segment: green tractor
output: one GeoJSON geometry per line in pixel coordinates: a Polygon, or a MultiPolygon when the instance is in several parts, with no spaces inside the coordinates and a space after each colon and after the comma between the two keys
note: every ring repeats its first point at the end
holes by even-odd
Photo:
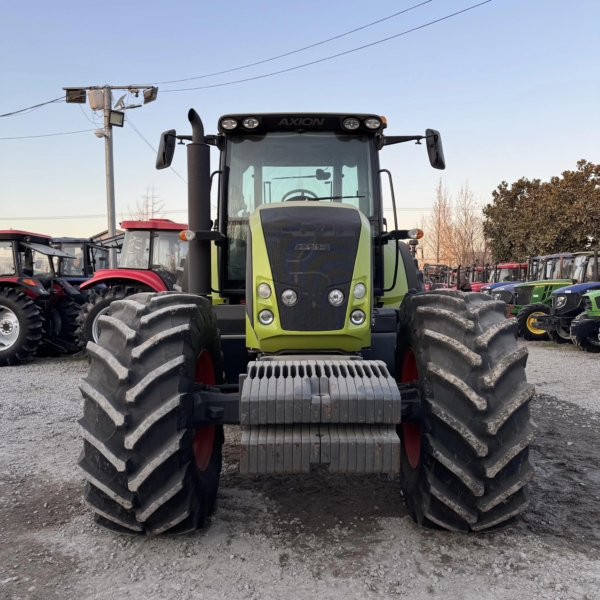
{"type": "Polygon", "coordinates": [[[584,295],[584,300],[585,310],[572,320],[570,330],[571,338],[574,344],[581,349],[587,352],[596,353],[600,353],[600,290],[595,290],[584,295]]]}
{"type": "Polygon", "coordinates": [[[505,318],[504,305],[483,294],[443,290],[425,292],[405,239],[420,238],[420,230],[387,230],[383,216],[382,175],[387,175],[396,217],[391,173],[379,167],[379,154],[387,145],[424,139],[432,167],[445,168],[440,134],[435,129],[416,136],[385,136],[386,119],[372,114],[232,114],[219,119],[219,135],[205,135],[201,118],[190,109],[192,136],[166,131],[161,138],[156,168],[169,167],[178,138],[187,144],[189,229],[180,234],[190,245],[181,292],[140,293],[112,303],[111,314],[99,317],[99,341],[87,344],[91,367],[81,386],[85,406],[79,423],[84,445],[79,464],[87,481],[85,499],[101,526],[127,534],[186,533],[203,525],[215,502],[220,477],[224,425],[240,425],[239,472],[248,475],[304,473],[327,467],[331,472],[397,474],[411,515],[418,524],[463,532],[485,530],[507,521],[525,509],[533,471],[528,450],[535,435],[529,404],[535,390],[525,378],[526,349],[516,346],[513,321],[505,318]],[[210,210],[210,146],[219,149],[218,212],[213,222],[210,210]]]}
{"type": "Polygon", "coordinates": [[[560,288],[572,285],[576,281],[572,278],[576,268],[576,255],[564,253],[545,256],[541,258],[533,280],[515,285],[513,289],[513,304],[507,307],[509,316],[516,316],[519,325],[518,330],[519,334],[527,340],[548,340],[548,331],[536,327],[537,317],[550,314],[552,303],[552,292],[560,288]]]}

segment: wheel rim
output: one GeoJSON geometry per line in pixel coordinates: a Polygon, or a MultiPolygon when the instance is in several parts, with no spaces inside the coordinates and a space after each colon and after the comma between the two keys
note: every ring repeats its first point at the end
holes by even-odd
{"type": "Polygon", "coordinates": [[[544,331],[546,330],[536,328],[533,324],[535,318],[540,315],[546,314],[540,311],[539,311],[530,314],[527,318],[526,325],[528,330],[533,334],[538,335],[542,335],[548,332],[544,331]]]}
{"type": "Polygon", "coordinates": [[[100,333],[99,330],[99,318],[104,315],[108,315],[110,310],[110,306],[103,309],[99,312],[94,320],[92,327],[92,335],[94,343],[98,343],[100,333]]]}
{"type": "Polygon", "coordinates": [[[19,336],[20,330],[19,322],[17,316],[10,310],[4,307],[0,307],[0,349],[5,350],[11,348],[17,341],[19,336]]]}
{"type": "MultiPolygon", "coordinates": [[[[215,432],[215,426],[208,426],[197,429],[194,433],[192,444],[196,465],[199,470],[203,472],[207,468],[211,458],[215,432]]],[[[207,350],[202,350],[197,362],[195,376],[195,382],[207,385],[215,385],[216,382],[213,363],[210,354],[207,350]]]]}
{"type": "MultiPolygon", "coordinates": [[[[407,458],[411,468],[416,469],[420,461],[421,447],[421,429],[420,424],[407,422],[402,422],[402,434],[407,458]]],[[[402,364],[401,383],[411,383],[419,378],[415,353],[412,348],[409,348],[404,355],[402,364]]]]}
{"type": "Polygon", "coordinates": [[[557,334],[562,338],[566,340],[570,340],[571,338],[570,332],[560,327],[557,327],[557,334]]]}

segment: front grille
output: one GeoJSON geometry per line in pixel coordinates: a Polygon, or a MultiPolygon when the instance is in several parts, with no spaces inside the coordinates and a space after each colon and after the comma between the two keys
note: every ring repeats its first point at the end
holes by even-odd
{"type": "Polygon", "coordinates": [[[332,206],[307,206],[272,208],[261,211],[261,220],[276,293],[282,329],[289,331],[323,331],[344,329],[347,309],[347,303],[356,257],[361,227],[361,221],[358,211],[332,206]],[[281,303],[281,293],[287,289],[292,289],[298,294],[298,302],[292,308],[281,303]],[[328,302],[328,293],[334,289],[339,289],[344,293],[345,301],[341,306],[335,307],[328,302]]]}
{"type": "Polygon", "coordinates": [[[501,291],[497,293],[498,295],[498,299],[506,303],[507,304],[512,304],[513,302],[513,293],[509,291],[501,291]]]}
{"type": "Polygon", "coordinates": [[[523,306],[529,304],[533,293],[534,287],[532,286],[529,286],[521,288],[516,288],[514,292],[514,304],[518,306],[523,306]]]}
{"type": "Polygon", "coordinates": [[[566,298],[566,304],[559,308],[556,308],[557,295],[553,297],[553,305],[556,314],[561,314],[569,312],[574,310],[578,308],[581,303],[582,297],[580,294],[565,294],[566,298]]]}
{"type": "MultiPolygon", "coordinates": [[[[592,311],[593,309],[592,302],[591,298],[585,296],[584,301],[584,307],[585,311],[592,311]]],[[[598,306],[599,309],[600,307],[600,297],[598,297],[596,302],[598,306]]]]}

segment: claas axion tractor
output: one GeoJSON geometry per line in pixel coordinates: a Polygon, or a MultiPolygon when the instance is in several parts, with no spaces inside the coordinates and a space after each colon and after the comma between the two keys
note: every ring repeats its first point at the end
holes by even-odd
{"type": "Polygon", "coordinates": [[[85,408],[80,424],[84,448],[79,464],[87,481],[85,499],[100,525],[125,534],[187,533],[203,524],[215,501],[220,476],[224,425],[241,425],[240,472],[247,475],[302,473],[321,467],[336,473],[398,473],[411,516],[420,524],[464,532],[489,529],[521,513],[528,501],[527,485],[533,475],[528,448],[536,433],[528,405],[535,389],[525,380],[526,349],[516,347],[514,321],[505,319],[504,305],[483,294],[443,290],[424,292],[405,239],[418,238],[422,232],[386,228],[382,213],[382,173],[391,185],[391,173],[379,167],[379,153],[393,143],[424,140],[432,167],[445,168],[440,134],[432,129],[415,136],[385,136],[386,119],[372,114],[232,114],[220,118],[218,135],[205,135],[201,118],[190,110],[191,136],[169,131],[162,135],[156,167],[169,167],[177,140],[187,141],[189,224],[181,237],[189,242],[186,282],[182,292],[141,293],[113,302],[110,314],[99,317],[99,340],[88,344],[91,367],[81,386],[85,408]],[[217,220],[210,221],[210,146],[219,149],[217,220]]]}

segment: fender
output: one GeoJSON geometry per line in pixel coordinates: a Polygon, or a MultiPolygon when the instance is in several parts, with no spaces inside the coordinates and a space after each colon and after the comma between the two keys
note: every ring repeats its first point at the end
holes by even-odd
{"type": "Polygon", "coordinates": [[[98,284],[104,284],[108,286],[112,283],[119,284],[133,284],[138,283],[148,287],[157,292],[164,291],[169,291],[162,279],[154,271],[140,270],[118,269],[103,269],[97,271],[92,278],[87,281],[80,286],[80,290],[85,290],[93,287],[98,284]]]}

